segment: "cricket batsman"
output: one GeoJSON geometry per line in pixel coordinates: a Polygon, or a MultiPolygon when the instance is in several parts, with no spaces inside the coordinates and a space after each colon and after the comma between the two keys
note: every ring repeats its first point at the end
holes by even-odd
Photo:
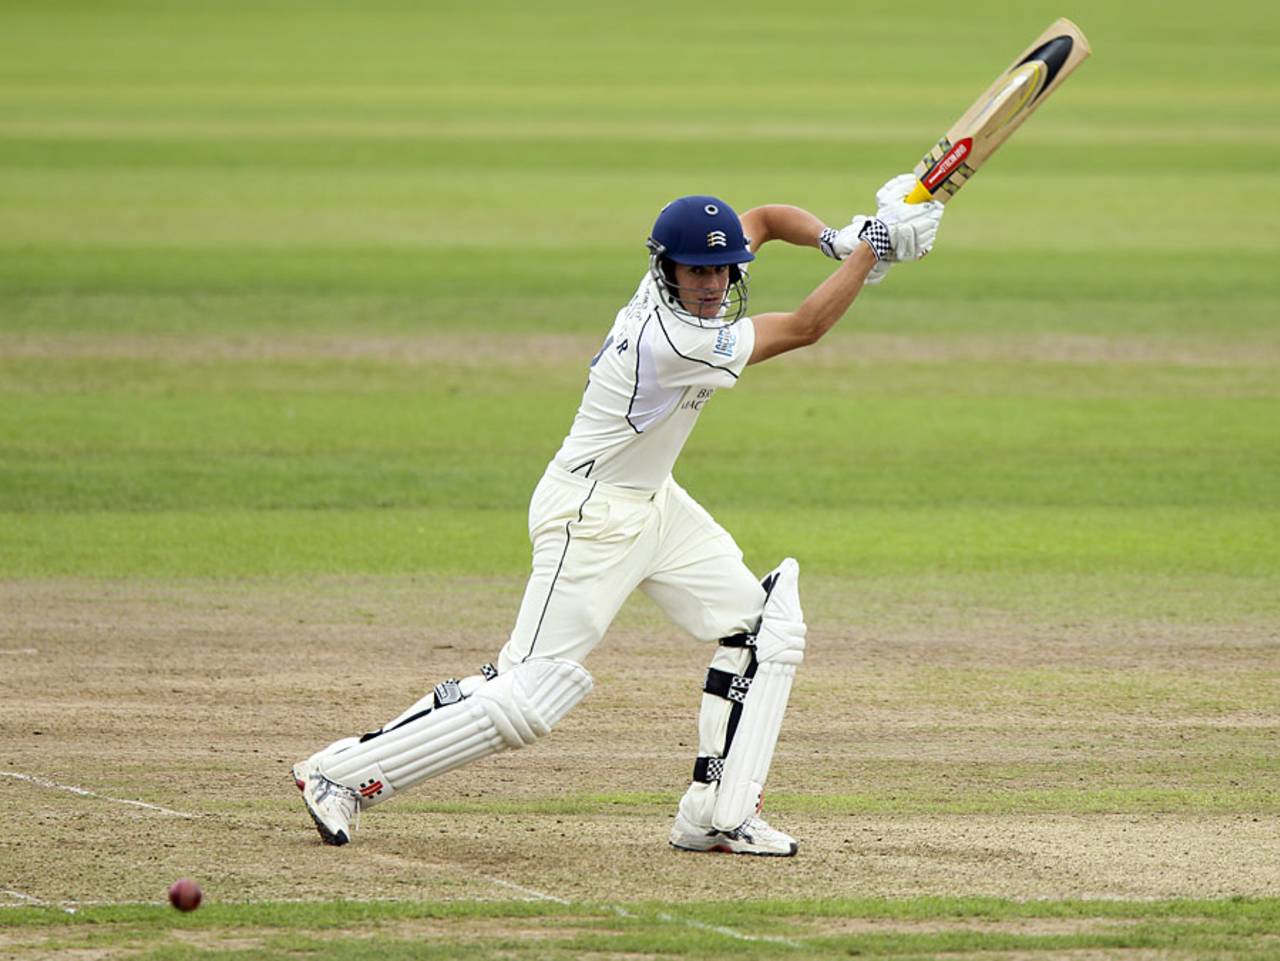
{"type": "Polygon", "coordinates": [[[797,853],[798,842],[760,817],[761,799],[794,677],[805,651],[806,627],[799,599],[799,564],[789,557],[761,580],[749,571],[732,536],[672,478],[673,467],[702,410],[719,388],[734,388],[748,366],[817,342],[844,315],[866,283],[879,282],[894,263],[918,260],[932,248],[944,208],[940,202],[904,203],[915,176],[903,173],[880,188],[876,216],[858,216],[838,231],[800,207],[766,204],[738,216],[724,200],[705,195],[680,197],[661,209],[648,240],[648,270],[590,362],[588,382],[571,429],[533,493],[529,512],[532,570],[513,629],[494,666],[461,680],[447,680],[377,731],[337,741],[293,767],[294,778],[323,841],[336,846],[348,843],[357,814],[420,782],[500,750],[528,745],[544,735],[592,689],[584,663],[632,591],[638,587],[690,635],[717,643],[704,684],[692,782],[679,803],[669,840],[675,849],[786,857],[797,853]],[[773,240],[817,248],[839,265],[795,310],[747,317],[748,266],[763,245],[773,240]]]}

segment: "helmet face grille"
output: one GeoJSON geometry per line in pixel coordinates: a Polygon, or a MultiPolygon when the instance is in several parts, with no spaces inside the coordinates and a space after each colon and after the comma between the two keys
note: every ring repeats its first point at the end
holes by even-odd
{"type": "MultiPolygon", "coordinates": [[[[695,326],[707,329],[717,329],[733,325],[745,315],[749,297],[749,276],[735,265],[730,266],[730,282],[717,312],[712,316],[706,317],[685,307],[681,295],[687,290],[676,283],[674,263],[659,250],[653,250],[650,259],[650,274],[664,303],[678,319],[695,326]]],[[[691,301],[697,297],[690,296],[691,301]]]]}

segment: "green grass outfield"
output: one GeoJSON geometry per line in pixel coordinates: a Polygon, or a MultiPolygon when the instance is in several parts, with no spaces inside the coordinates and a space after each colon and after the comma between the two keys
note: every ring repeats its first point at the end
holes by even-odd
{"type": "MultiPolygon", "coordinates": [[[[924,264],[900,266],[818,347],[753,369],[709,408],[678,467],[679,480],[736,535],[754,568],[794,553],[830,599],[847,590],[901,620],[1000,611],[1020,623],[1211,625],[1273,650],[1280,621],[1280,210],[1273,184],[1280,161],[1280,26],[1269,3],[977,3],[922,11],[853,3],[585,4],[120,0],[100,3],[7,3],[0,32],[0,579],[21,585],[83,579],[291,582],[310,577],[521,577],[527,566],[526,498],[573,417],[587,362],[644,269],[643,240],[659,206],[679,193],[715,192],[739,208],[790,201],[837,223],[865,209],[881,181],[912,164],[1018,50],[1059,14],[1082,25],[1096,52],[950,206],[936,250],[924,264]]],[[[0,952],[35,957],[72,949],[145,958],[571,956],[934,956],[998,951],[1021,957],[1277,957],[1275,899],[1123,903],[951,899],[819,901],[799,890],[794,901],[717,904],[214,904],[187,918],[144,906],[0,910],[0,952]],[[485,945],[467,932],[480,921],[503,932],[485,945]]],[[[1094,790],[1017,794],[1017,810],[1280,813],[1275,766],[1233,766],[1228,736],[1221,768],[1157,772],[1152,790],[1122,772],[1094,790]]],[[[1245,737],[1251,759],[1275,733],[1277,673],[1264,670],[1129,694],[1193,715],[1224,704],[1262,719],[1245,737]]],[[[816,252],[767,248],[753,276],[753,305],[762,311],[793,306],[829,269],[816,252]]],[[[781,807],[966,814],[926,789],[906,800],[873,781],[857,797],[779,798],[781,807]]],[[[926,694],[961,711],[968,697],[1019,698],[990,679],[949,676],[926,694]]]]}
{"type": "Polygon", "coordinates": [[[443,959],[484,956],[517,959],[568,959],[585,957],[808,958],[903,958],[1001,956],[1047,958],[1144,956],[1271,959],[1280,956],[1273,941],[1280,910],[1276,901],[1218,901],[1018,903],[994,899],[924,898],[911,902],[859,899],[693,903],[674,909],[662,904],[475,903],[438,905],[335,902],[324,906],[287,904],[216,905],[185,916],[155,906],[84,907],[71,916],[55,909],[22,909],[8,913],[8,920],[24,925],[15,946],[47,951],[120,952],[146,959],[230,958],[443,959]],[[822,929],[860,918],[859,929],[834,934],[822,929]]]}

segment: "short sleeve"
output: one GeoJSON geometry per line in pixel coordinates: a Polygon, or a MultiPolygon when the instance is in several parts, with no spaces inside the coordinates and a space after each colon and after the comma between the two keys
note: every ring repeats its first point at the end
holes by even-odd
{"type": "Polygon", "coordinates": [[[659,385],[668,388],[695,386],[733,387],[750,359],[755,340],[754,324],[749,316],[727,327],[705,328],[659,316],[654,345],[654,359],[659,385]]]}

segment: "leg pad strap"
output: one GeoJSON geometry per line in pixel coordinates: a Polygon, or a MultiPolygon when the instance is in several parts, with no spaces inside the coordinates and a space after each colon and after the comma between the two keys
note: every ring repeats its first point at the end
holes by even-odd
{"type": "Polygon", "coordinates": [[[748,675],[739,675],[713,667],[709,669],[704,684],[703,692],[740,704],[745,701],[753,679],[748,675]]]}
{"type": "Polygon", "coordinates": [[[696,759],[693,773],[692,780],[699,783],[713,783],[721,779],[725,762],[723,758],[707,757],[701,756],[696,759]]]}

